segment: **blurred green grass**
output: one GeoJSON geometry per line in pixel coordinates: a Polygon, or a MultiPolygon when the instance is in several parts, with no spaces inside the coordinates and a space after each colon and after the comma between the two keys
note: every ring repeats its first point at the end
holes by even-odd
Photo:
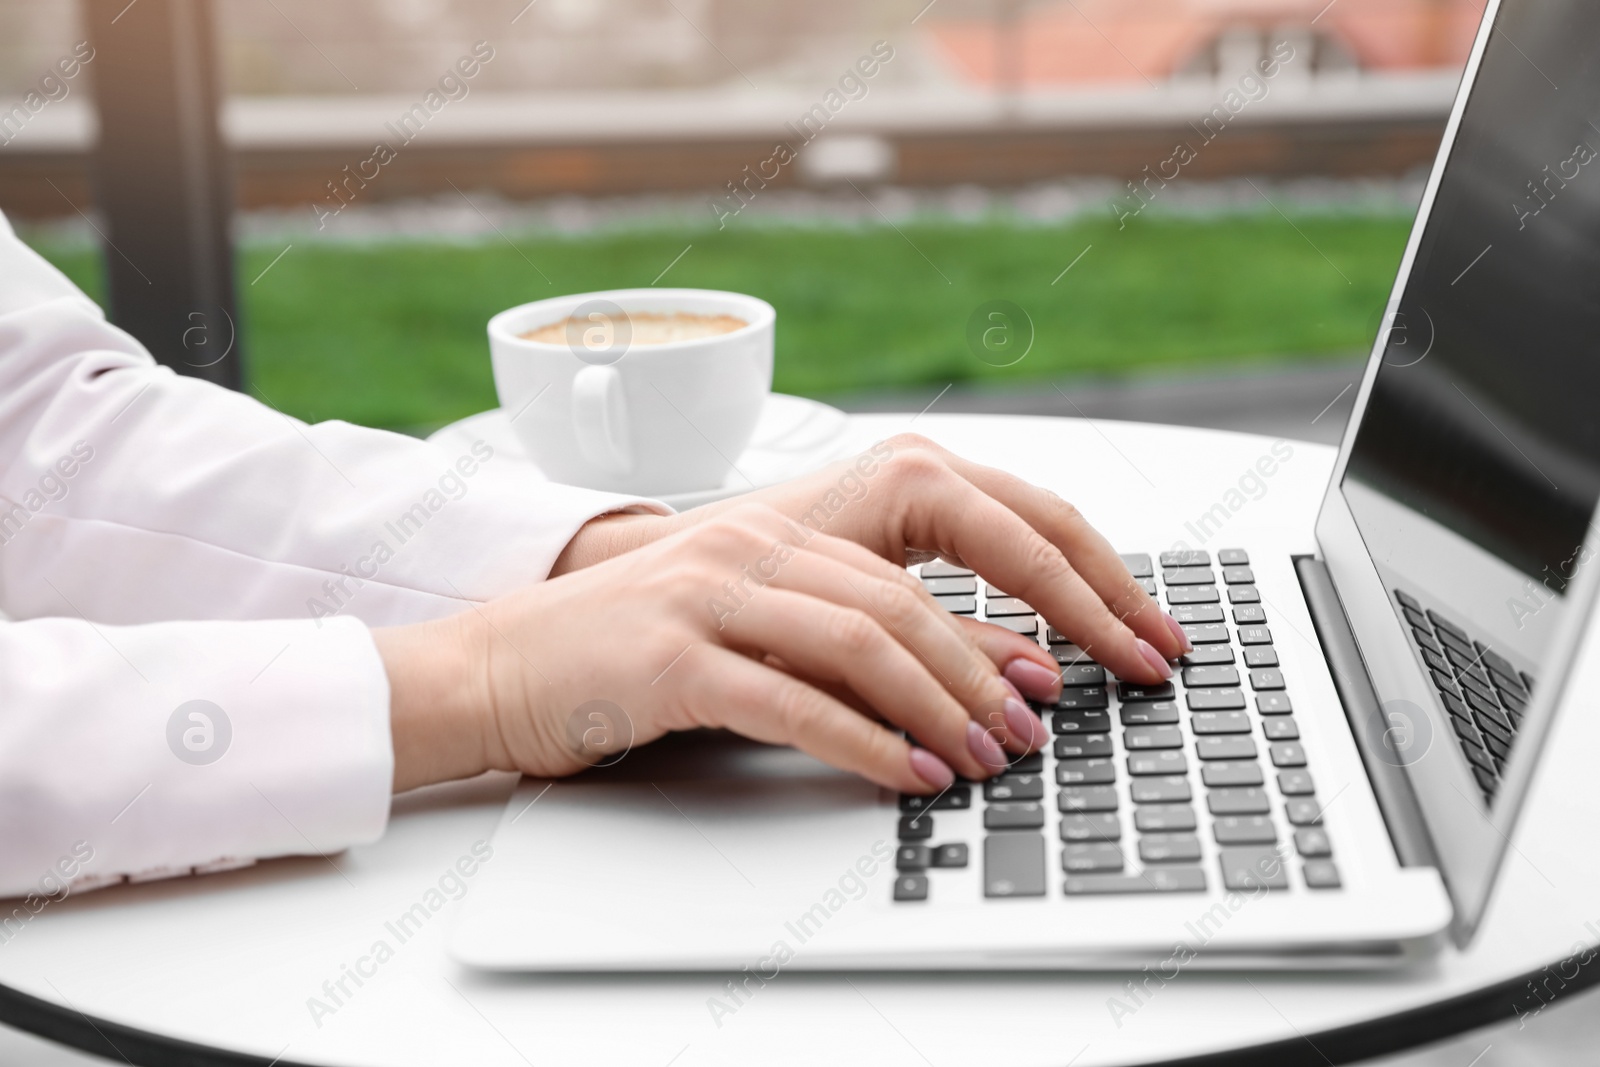
{"type": "MultiPolygon", "coordinates": [[[[283,245],[251,245],[241,255],[239,278],[246,371],[258,396],[299,417],[408,428],[435,426],[496,405],[483,326],[492,314],[514,304],[561,293],[648,285],[682,253],[658,284],[738,290],[764,297],[778,309],[776,389],[815,397],[963,381],[1014,385],[1077,373],[1128,373],[1275,357],[1305,358],[1363,349],[1370,343],[1410,226],[1401,218],[1251,215],[1207,219],[1141,218],[1123,230],[1100,220],[1045,227],[929,221],[892,228],[654,229],[470,243],[409,241],[356,245],[296,240],[292,249],[268,269],[283,245]],[[1016,366],[997,368],[977,357],[968,345],[968,320],[979,305],[998,298],[1023,307],[1037,331],[1033,348],[1016,366]]],[[[97,251],[40,239],[34,245],[98,299],[102,289],[97,251]]]]}

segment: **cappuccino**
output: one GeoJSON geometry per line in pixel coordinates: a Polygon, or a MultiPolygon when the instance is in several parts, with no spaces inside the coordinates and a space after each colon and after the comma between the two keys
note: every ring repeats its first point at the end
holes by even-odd
{"type": "Polygon", "coordinates": [[[539,327],[518,335],[526,340],[552,345],[585,344],[587,336],[599,329],[607,334],[604,344],[609,344],[613,332],[629,331],[626,336],[628,345],[655,345],[717,336],[745,328],[750,324],[737,316],[725,314],[708,315],[682,312],[666,314],[651,312],[635,312],[627,315],[625,323],[615,323],[600,315],[591,316],[588,321],[570,318],[539,327]]]}

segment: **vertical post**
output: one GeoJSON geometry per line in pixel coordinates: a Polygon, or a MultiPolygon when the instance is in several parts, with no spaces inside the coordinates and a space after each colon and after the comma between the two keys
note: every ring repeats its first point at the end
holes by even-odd
{"type": "Polygon", "coordinates": [[[96,202],[105,225],[105,257],[110,318],[141,341],[159,362],[180,372],[238,389],[243,385],[231,235],[231,181],[219,123],[220,84],[212,0],[82,0],[85,26],[96,57],[91,69],[100,130],[91,168],[96,202]]]}

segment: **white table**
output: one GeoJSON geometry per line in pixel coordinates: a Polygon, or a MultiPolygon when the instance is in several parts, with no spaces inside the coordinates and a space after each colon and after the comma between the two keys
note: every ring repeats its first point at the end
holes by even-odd
{"type": "MultiPolygon", "coordinates": [[[[1114,974],[913,974],[844,976],[784,973],[718,1026],[705,1006],[722,982],[711,975],[495,978],[463,971],[442,950],[453,906],[401,947],[337,1012],[314,1023],[306,1002],[359,956],[475,842],[489,837],[512,786],[512,776],[493,775],[401,797],[382,841],[339,856],[276,861],[238,872],[91,893],[46,909],[0,951],[0,1020],[137,1063],[472,1064],[816,1064],[820,1063],[1090,1065],[1160,1061],[1323,1064],[1403,1047],[1538,1007],[1523,981],[1600,936],[1600,864],[1569,832],[1600,815],[1593,801],[1576,801],[1566,832],[1522,822],[1484,928],[1468,953],[1449,951],[1405,973],[1315,975],[1183,973],[1119,1026],[1106,1006],[1125,978],[1114,974]]],[[[1213,506],[1268,449],[1268,439],[1221,432],[1127,423],[928,414],[910,426],[975,459],[1011,468],[1072,498],[1124,551],[1160,549],[1185,536],[1183,524],[1213,506]]],[[[1268,527],[1298,531],[1310,552],[1312,520],[1331,467],[1332,449],[1294,442],[1292,455],[1210,543],[1214,548],[1268,527]]],[[[851,427],[863,444],[909,427],[908,416],[857,416],[851,427]]],[[[1560,971],[1568,993],[1593,979],[1585,967],[1560,971]]]]}

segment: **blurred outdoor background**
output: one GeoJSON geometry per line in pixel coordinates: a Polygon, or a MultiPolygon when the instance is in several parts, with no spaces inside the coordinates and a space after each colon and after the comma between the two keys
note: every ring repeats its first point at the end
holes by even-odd
{"type": "MultiPolygon", "coordinates": [[[[817,0],[806,5],[750,0],[218,0],[224,132],[233,168],[241,345],[248,388],[293,414],[423,431],[495,405],[483,328],[492,312],[548,294],[650,284],[743,289],[779,309],[777,388],[855,407],[919,409],[949,384],[939,407],[1151,418],[1336,439],[1360,360],[1370,345],[1483,3],[1479,0],[817,0]],[[1006,344],[991,352],[973,340],[972,316],[998,299],[1013,305],[1006,344]],[[440,82],[473,48],[493,50],[474,78],[440,82]],[[403,128],[403,117],[443,87],[444,106],[403,128]]],[[[27,239],[93,295],[104,291],[87,154],[97,134],[90,62],[66,95],[11,131],[4,112],[84,36],[77,5],[56,0],[0,0],[0,205],[27,239]]]]}

